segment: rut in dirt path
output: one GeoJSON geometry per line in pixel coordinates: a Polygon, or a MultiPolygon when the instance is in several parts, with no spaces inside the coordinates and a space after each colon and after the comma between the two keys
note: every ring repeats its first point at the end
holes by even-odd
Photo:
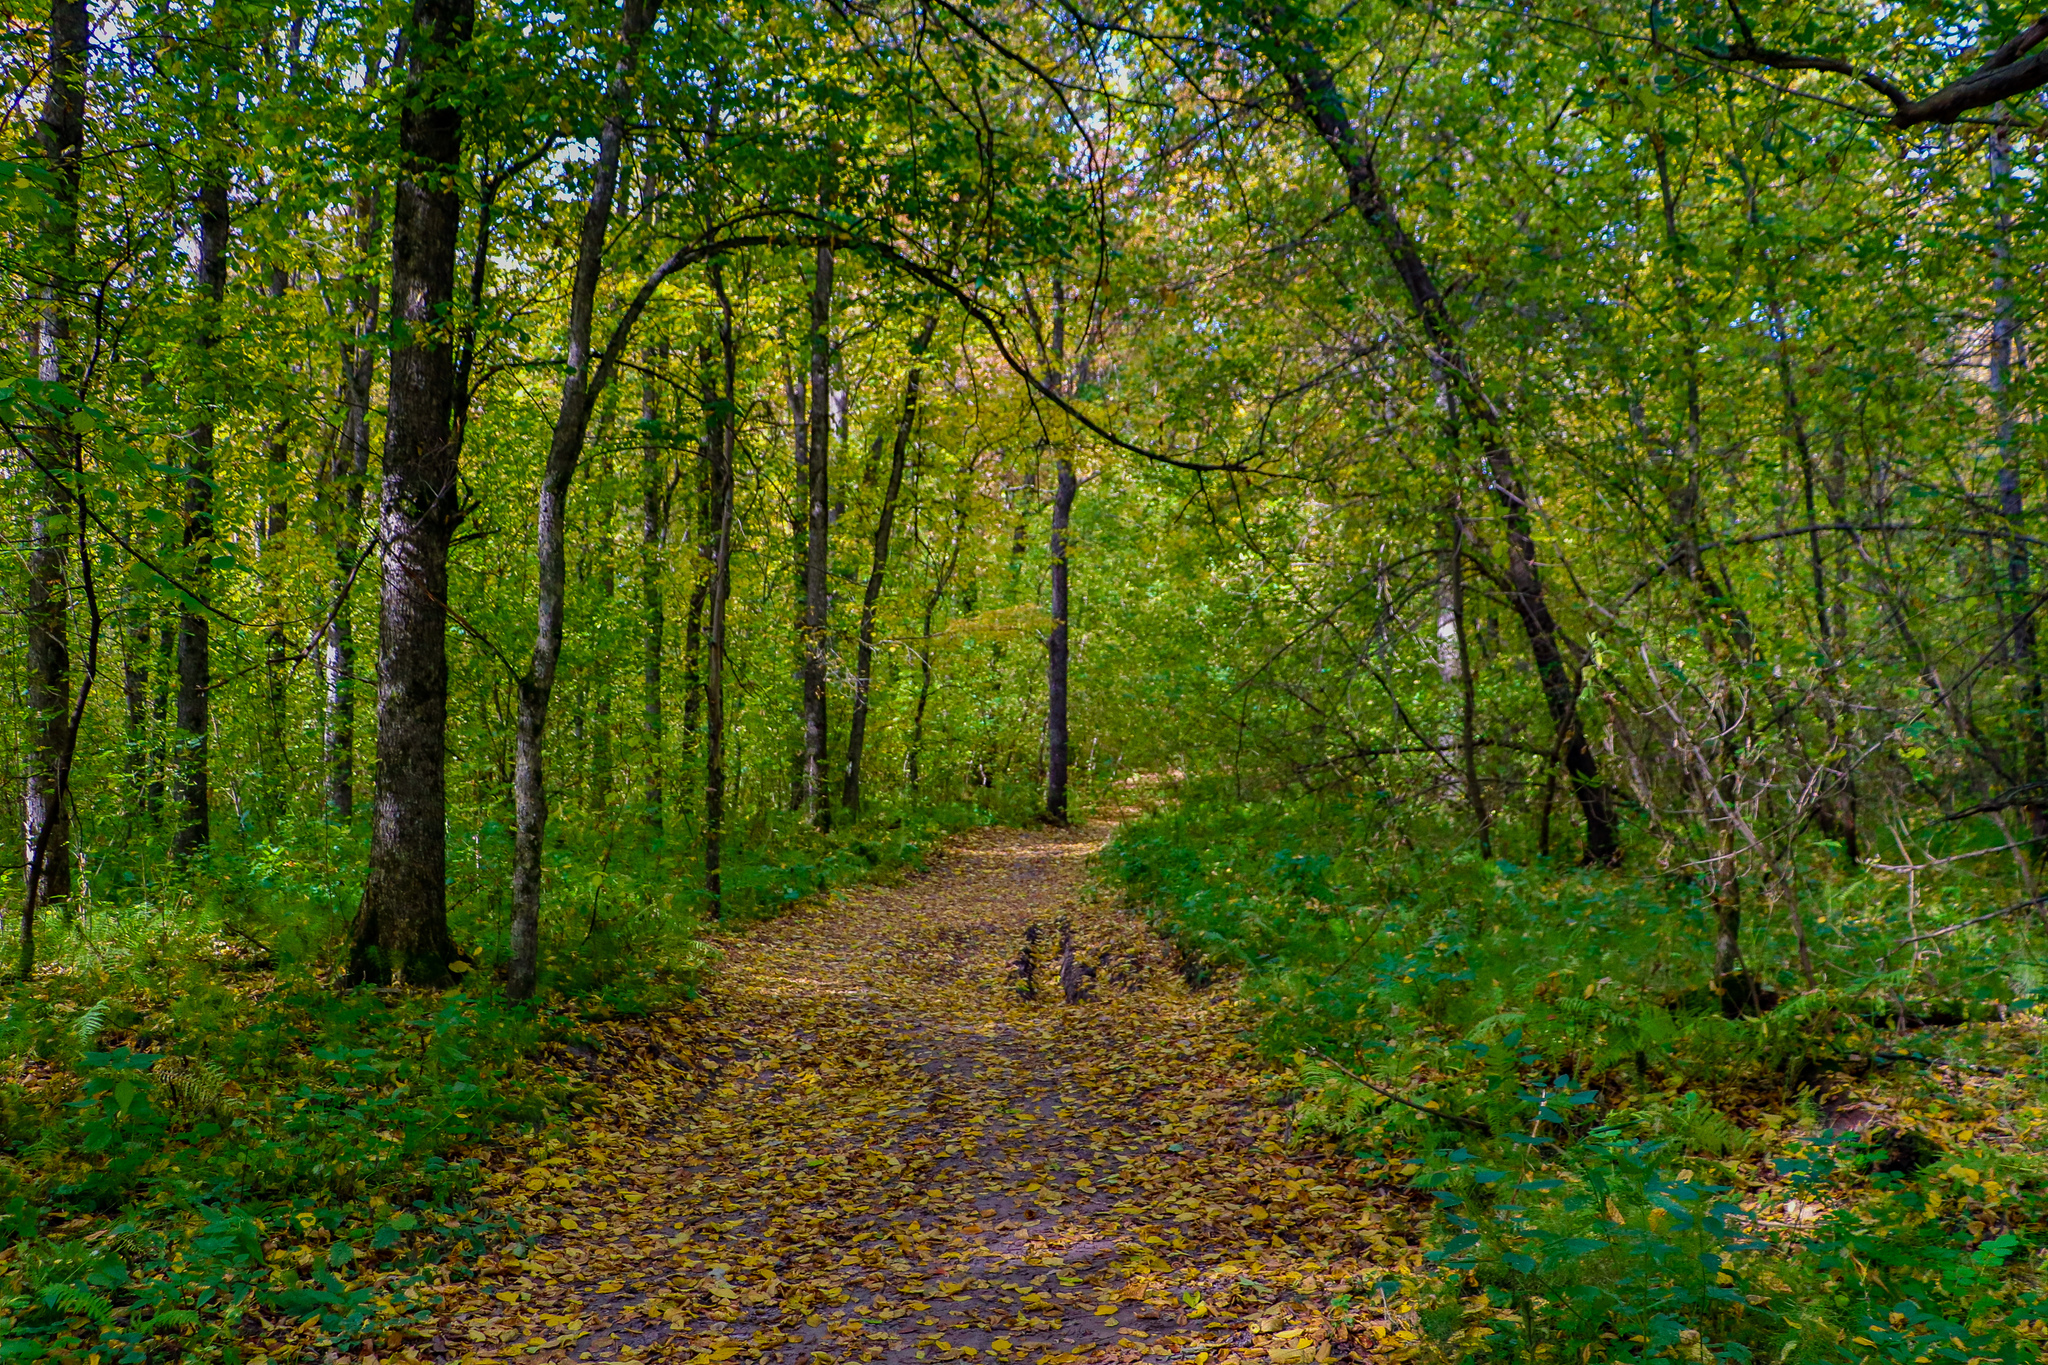
{"type": "Polygon", "coordinates": [[[1346,1161],[1287,1149],[1286,1118],[1240,1040],[1246,1019],[1223,991],[1190,992],[1137,919],[1079,896],[1100,831],[985,831],[950,844],[933,871],[895,888],[854,890],[729,940],[699,1011],[615,1033],[635,1054],[570,1146],[498,1175],[496,1201],[541,1235],[451,1294],[428,1355],[442,1359],[842,1362],[988,1359],[1058,1365],[1073,1361],[1403,1359],[1415,1350],[1412,1326],[1375,1287],[1414,1266],[1406,1204],[1354,1181],[1346,1161]],[[1049,960],[1062,915],[1093,975],[1089,1000],[1062,1002],[1055,959],[1039,969],[1037,997],[1020,997],[1011,965],[1033,923],[1049,960]]]}

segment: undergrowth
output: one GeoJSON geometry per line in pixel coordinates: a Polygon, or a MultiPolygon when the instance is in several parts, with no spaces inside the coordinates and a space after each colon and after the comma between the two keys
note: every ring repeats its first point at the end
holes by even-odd
{"type": "MultiPolygon", "coordinates": [[[[518,1231],[475,1203],[480,1146],[533,1137],[578,1111],[580,1081],[545,1060],[550,1043],[595,1043],[602,1020],[657,1011],[689,995],[716,946],[706,938],[689,857],[649,848],[639,831],[595,830],[552,847],[541,998],[518,1006],[499,993],[508,832],[485,824],[451,862],[450,925],[478,965],[455,993],[335,988],[364,858],[356,835],[311,823],[181,872],[143,860],[87,866],[84,895],[44,922],[37,977],[8,984],[0,1019],[0,1361],[241,1360],[288,1326],[326,1350],[355,1350],[426,1316],[437,1284],[457,1275],[491,1241],[518,1231]]],[[[963,805],[891,815],[827,840],[767,817],[726,863],[726,927],[737,927],[829,887],[914,869],[945,830],[988,821],[990,812],[963,805]]]]}
{"type": "MultiPolygon", "coordinates": [[[[1304,1083],[1296,1131],[1337,1142],[1434,1205],[1434,1282],[1382,1288],[1416,1296],[1419,1331],[1443,1361],[1750,1360],[1822,1362],[2033,1361],[2048,1330],[2048,1161],[2034,1154],[2048,1122],[2048,1092],[2032,1068],[2041,1032],[2027,926],[1964,928],[1920,958],[1896,954],[1898,887],[1809,868],[1805,928],[1818,971],[1801,975],[1789,913],[1752,917],[1747,956],[1772,1008],[1738,1012],[1713,992],[1706,890],[1687,877],[1526,866],[1408,843],[1375,804],[1327,802],[1194,803],[1129,824],[1102,855],[1107,870],[1177,949],[1191,985],[1226,976],[1255,1004],[1264,1048],[1297,1063],[1304,1083]]],[[[1914,888],[1922,930],[2008,898],[2007,888],[1962,878],[1914,888]]]]}

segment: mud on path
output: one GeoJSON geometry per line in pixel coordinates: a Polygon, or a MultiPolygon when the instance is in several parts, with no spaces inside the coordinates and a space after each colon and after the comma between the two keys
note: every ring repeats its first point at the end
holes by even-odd
{"type": "Polygon", "coordinates": [[[1080,897],[1085,861],[1107,831],[984,831],[953,842],[930,871],[897,887],[851,890],[730,939],[699,1009],[614,1032],[629,1052],[572,1142],[514,1160],[493,1176],[493,1202],[517,1211],[533,1240],[485,1264],[478,1283],[451,1287],[433,1339],[412,1350],[437,1360],[772,1362],[787,1365],[928,1361],[1070,1362],[1394,1360],[1414,1353],[1413,1325],[1377,1287],[1415,1268],[1410,1209],[1334,1155],[1290,1149],[1284,1110],[1240,1040],[1246,1020],[1225,991],[1191,992],[1134,917],[1080,897]],[[1089,1000],[1061,1000],[1053,924],[1071,914],[1079,956],[1096,967],[1089,1000]],[[1037,997],[1020,997],[1010,968],[1030,923],[1043,929],[1037,997]]]}

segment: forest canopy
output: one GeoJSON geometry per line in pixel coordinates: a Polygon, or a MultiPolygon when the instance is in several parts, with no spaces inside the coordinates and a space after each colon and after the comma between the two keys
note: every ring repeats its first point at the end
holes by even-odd
{"type": "MultiPolygon", "coordinates": [[[[4,905],[17,1051],[98,999],[143,1054],[187,973],[274,972],[334,1001],[415,988],[493,999],[512,1056],[531,1012],[695,981],[709,936],[832,886],[914,865],[948,830],[1145,808],[1103,862],[1183,955],[1190,983],[1243,971],[1282,1055],[1355,1050],[1395,972],[1340,1006],[1327,993],[1373,956],[1318,918],[1332,909],[1464,964],[1470,1017],[1419,1004],[1432,1049],[1528,1008],[1523,969],[1630,992],[1615,1018],[1694,1005],[1734,1022],[1788,1008],[1870,1066],[1870,1028],[2014,1019],[2040,994],[2048,764],[2037,581],[2045,482],[2030,369],[2048,17],[1995,4],[1007,3],[315,3],[9,3],[3,36],[0,411],[11,552],[0,572],[9,797],[20,832],[4,905]],[[1625,964],[1562,932],[1566,905],[1631,905],[1625,964]]],[[[1600,1056],[1526,1026],[1551,1073],[1657,1066],[1645,1043],[1600,1056]]],[[[1763,1049],[1768,1065],[1791,1096],[1819,1063],[1763,1049]]],[[[1354,1051],[1320,1081],[1373,1087],[1354,1051]]]]}

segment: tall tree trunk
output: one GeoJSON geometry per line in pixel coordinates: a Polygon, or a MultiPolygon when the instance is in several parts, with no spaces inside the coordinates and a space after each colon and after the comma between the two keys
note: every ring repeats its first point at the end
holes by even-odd
{"type": "Polygon", "coordinates": [[[2031,604],[2029,539],[2024,530],[2024,497],[2016,412],[2011,393],[2011,375],[2019,323],[2011,280],[2012,218],[2002,199],[2011,176],[2010,132],[2001,123],[1990,139],[1990,191],[1998,203],[1991,247],[1996,269],[1992,282],[1993,310],[1988,378],[1997,418],[1999,512],[2012,534],[2007,546],[2003,614],[2012,621],[2008,634],[2009,651],[2019,682],[2018,726],[2020,737],[2017,777],[2031,792],[2024,806],[2035,841],[2048,840],[2048,797],[2037,786],[2048,782],[2048,729],[2041,714],[2043,687],[2038,656],[2038,632],[2031,604]]]}
{"type": "MultiPolygon", "coordinates": [[[[288,785],[286,674],[291,660],[284,622],[285,608],[283,550],[289,518],[289,422],[280,418],[267,448],[268,500],[259,520],[259,541],[271,624],[266,634],[264,740],[264,817],[273,833],[286,813],[288,785]]],[[[274,307],[281,305],[290,282],[286,270],[273,266],[269,292],[274,307]]]]}
{"type": "Polygon", "coordinates": [[[210,563],[214,533],[214,406],[220,378],[211,372],[211,355],[219,345],[230,230],[227,168],[221,164],[208,166],[198,197],[197,249],[193,271],[199,314],[197,343],[204,372],[201,417],[186,434],[188,452],[183,507],[190,592],[198,604],[180,612],[177,652],[178,683],[173,794],[179,817],[170,846],[174,859],[188,861],[203,850],[209,839],[210,622],[204,606],[210,596],[210,563]]]}
{"type": "MultiPolygon", "coordinates": [[[[213,361],[221,339],[231,230],[229,153],[216,144],[202,149],[204,161],[196,201],[196,249],[193,266],[200,393],[198,418],[185,437],[188,450],[183,501],[185,545],[190,598],[193,603],[180,613],[177,655],[178,686],[174,798],[179,813],[171,844],[172,858],[183,863],[202,853],[210,838],[210,619],[206,607],[210,599],[215,513],[215,429],[225,380],[213,361]]],[[[215,72],[208,98],[208,123],[200,136],[219,142],[232,128],[232,106],[220,93],[221,76],[215,72]]],[[[218,5],[208,26],[233,49],[232,18],[218,5]]]]}
{"type": "Polygon", "coordinates": [[[971,506],[970,494],[975,461],[970,457],[960,497],[954,508],[954,518],[946,550],[924,599],[919,654],[920,680],[906,760],[907,787],[913,796],[919,793],[923,776],[922,759],[926,714],[935,683],[932,649],[936,613],[957,567],[971,506]]]}
{"type": "Polygon", "coordinates": [[[149,767],[150,779],[146,795],[146,806],[153,819],[162,815],[167,792],[166,776],[169,758],[167,739],[172,712],[171,699],[171,680],[176,671],[177,617],[175,612],[161,612],[158,616],[155,634],[155,666],[152,672],[151,708],[153,724],[149,767]]]}
{"type": "Polygon", "coordinates": [[[1454,504],[1452,514],[1453,545],[1448,570],[1457,673],[1460,687],[1460,744],[1464,785],[1474,821],[1481,858],[1493,857],[1490,814],[1478,774],[1476,726],[1476,684],[1470,650],[1464,577],[1468,528],[1461,512],[1454,504]]]}
{"type": "Polygon", "coordinates": [[[862,763],[870,702],[875,624],[884,581],[896,508],[901,492],[910,441],[917,421],[921,381],[921,360],[937,327],[937,315],[930,315],[913,341],[891,452],[890,468],[874,533],[870,576],[866,585],[859,625],[853,703],[849,724],[847,758],[842,803],[849,820],[860,816],[862,763]]]}
{"type": "Polygon", "coordinates": [[[461,101],[475,12],[474,0],[413,0],[406,89],[401,107],[392,250],[391,321],[400,339],[391,354],[379,519],[384,568],[380,605],[376,798],[367,883],[354,928],[348,980],[438,985],[454,979],[448,967],[457,954],[446,921],[445,749],[448,672],[445,632],[449,550],[461,513],[453,419],[456,383],[453,352],[443,329],[454,298],[455,262],[460,233],[461,101]]]}
{"type": "MultiPolygon", "coordinates": [[[[612,681],[609,650],[604,647],[604,631],[595,632],[597,645],[590,659],[590,682],[592,687],[589,810],[602,815],[609,810],[614,772],[612,737],[612,681]]],[[[597,612],[600,623],[608,619],[617,589],[612,526],[613,500],[608,458],[600,458],[599,475],[594,481],[601,502],[595,548],[597,563],[597,612]]],[[[599,421],[599,446],[602,451],[609,413],[599,421]]]]}
{"type": "Polygon", "coordinates": [[[699,391],[703,396],[702,429],[696,467],[691,539],[696,563],[685,619],[683,650],[683,749],[686,760],[696,759],[702,706],[703,627],[716,535],[712,472],[717,458],[714,448],[721,438],[725,420],[718,374],[713,363],[714,348],[708,343],[699,347],[699,391]]]}
{"type": "Polygon", "coordinates": [[[790,524],[794,575],[793,647],[791,676],[796,686],[797,741],[791,755],[789,810],[801,813],[805,808],[804,681],[808,655],[805,632],[809,554],[810,440],[808,368],[795,369],[785,380],[785,395],[791,416],[794,470],[790,524]]]}
{"type": "Polygon", "coordinates": [[[829,565],[831,409],[831,349],[830,332],[834,263],[834,248],[827,242],[816,247],[814,282],[810,303],[808,452],[802,670],[804,815],[820,832],[831,828],[831,795],[828,789],[827,675],[829,656],[829,565]]]}
{"type": "Polygon", "coordinates": [[[734,502],[735,398],[737,356],[732,307],[717,260],[710,263],[709,278],[719,306],[719,330],[722,370],[720,439],[712,444],[712,495],[716,524],[707,608],[705,684],[706,756],[703,829],[706,912],[713,921],[722,917],[722,842],[724,829],[726,712],[725,708],[726,614],[730,583],[731,533],[734,502]]]}
{"type": "MultiPolygon", "coordinates": [[[[1672,522],[1671,552],[1694,595],[1703,638],[1723,669],[1731,673],[1747,665],[1754,653],[1754,631],[1744,609],[1707,568],[1701,547],[1699,467],[1704,430],[1695,306],[1687,271],[1688,248],[1679,229],[1679,200],[1670,171],[1668,141],[1660,123],[1651,134],[1671,288],[1676,304],[1678,367],[1684,378],[1679,424],[1684,433],[1662,442],[1666,452],[1658,483],[1672,522]]],[[[1741,963],[1740,819],[1742,740],[1739,707],[1725,674],[1705,687],[1712,740],[1701,746],[1701,758],[1711,771],[1711,792],[1702,784],[1700,794],[1708,827],[1716,831],[1711,897],[1715,916],[1714,967],[1716,984],[1726,998],[1755,988],[1735,975],[1741,963]]],[[[1803,447],[1803,425],[1793,429],[1803,447]]]]}
{"type": "Polygon", "coordinates": [[[1580,720],[1578,678],[1567,656],[1539,574],[1531,500],[1521,478],[1504,422],[1485,390],[1479,371],[1463,352],[1460,331],[1432,271],[1403,225],[1382,186],[1376,162],[1377,143],[1357,135],[1330,67],[1317,50],[1267,21],[1274,59],[1298,109],[1342,169],[1349,204],[1372,233],[1407,295],[1411,309],[1430,347],[1448,400],[1469,416],[1479,442],[1479,473],[1501,507],[1507,551],[1506,596],[1523,628],[1552,726],[1561,741],[1562,762],[1585,825],[1584,859],[1590,864],[1611,865],[1620,861],[1619,828],[1611,796],[1580,720]]]}
{"type": "Polygon", "coordinates": [[[516,819],[512,885],[513,901],[508,989],[515,999],[530,998],[537,985],[541,866],[547,816],[544,757],[546,723],[562,642],[566,588],[565,528],[568,495],[604,376],[592,373],[591,330],[607,232],[611,220],[627,123],[634,107],[632,86],[639,46],[656,18],[654,0],[624,0],[620,32],[624,44],[607,91],[607,115],[599,133],[593,183],[581,225],[569,306],[565,377],[542,478],[536,522],[538,572],[536,637],[530,669],[520,680],[514,784],[516,819]]]}
{"type": "MultiPolygon", "coordinates": [[[[651,375],[643,378],[641,393],[642,446],[641,451],[641,587],[644,639],[642,672],[644,745],[643,800],[649,842],[658,847],[664,834],[664,799],[665,719],[663,705],[663,657],[665,618],[661,577],[663,544],[666,538],[666,507],[665,475],[658,436],[660,409],[657,381],[651,375]]],[[[650,369],[666,357],[666,345],[645,351],[642,359],[650,369]]]]}
{"type": "MultiPolygon", "coordinates": [[[[120,609],[122,654],[122,691],[126,725],[123,766],[129,789],[128,798],[132,814],[149,815],[148,796],[150,757],[150,720],[148,697],[151,635],[147,605],[131,584],[124,584],[120,609]]],[[[124,525],[124,536],[133,541],[132,516],[124,525]]]]}
{"type": "MultiPolygon", "coordinates": [[[[72,889],[71,818],[59,772],[71,698],[67,548],[63,527],[72,513],[62,473],[76,465],[78,437],[57,422],[41,430],[34,455],[41,468],[39,504],[32,517],[24,611],[27,640],[27,699],[32,735],[25,792],[25,866],[40,867],[28,892],[29,901],[45,903],[68,896],[72,889]],[[39,864],[33,858],[39,842],[44,852],[39,864]]],[[[78,221],[90,28],[84,0],[51,0],[47,85],[35,132],[35,155],[53,179],[40,231],[42,259],[39,263],[38,375],[45,384],[73,382],[69,351],[74,269],[79,241],[78,221]]],[[[33,924],[22,925],[25,956],[32,956],[33,924]]]]}
{"type": "Polygon", "coordinates": [[[376,356],[370,341],[380,314],[379,287],[371,270],[379,235],[381,196],[374,180],[359,184],[352,203],[357,273],[350,290],[351,336],[340,349],[342,423],[331,463],[323,471],[321,492],[334,550],[334,573],[329,592],[329,616],[321,643],[325,689],[322,710],[324,804],[329,818],[345,827],[352,819],[354,807],[355,693],[355,647],[351,598],[362,552],[356,540],[362,517],[370,447],[369,417],[376,356]]]}
{"type": "Polygon", "coordinates": [[[1054,823],[1068,823],[1069,736],[1068,709],[1069,694],[1070,574],[1068,533],[1077,483],[1071,459],[1063,452],[1056,460],[1056,478],[1049,545],[1051,568],[1051,629],[1048,638],[1048,764],[1045,813],[1054,823]]]}

